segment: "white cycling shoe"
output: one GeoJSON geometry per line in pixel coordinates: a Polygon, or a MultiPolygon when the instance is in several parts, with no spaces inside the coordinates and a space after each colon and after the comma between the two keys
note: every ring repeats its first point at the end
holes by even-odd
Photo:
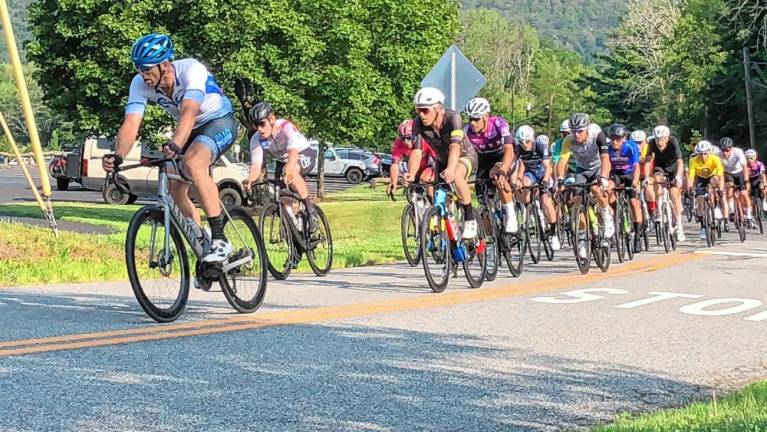
{"type": "Polygon", "coordinates": [[[202,261],[208,263],[217,263],[225,261],[233,251],[232,245],[227,241],[220,239],[213,239],[210,252],[206,256],[202,258],[202,261]]]}
{"type": "Polygon", "coordinates": [[[477,235],[477,224],[476,220],[472,220],[468,221],[464,221],[464,225],[462,234],[462,238],[467,240],[474,239],[477,235]]]}
{"type": "Polygon", "coordinates": [[[561,244],[559,238],[555,233],[551,238],[551,242],[552,248],[554,251],[557,251],[561,249],[561,244]]]}

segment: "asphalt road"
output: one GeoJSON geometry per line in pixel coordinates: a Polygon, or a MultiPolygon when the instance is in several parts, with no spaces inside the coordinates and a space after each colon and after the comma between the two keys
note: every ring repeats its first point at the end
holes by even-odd
{"type": "MultiPolygon", "coordinates": [[[[20,168],[16,167],[0,167],[0,203],[27,202],[34,202],[34,196],[20,168]]],[[[56,191],[55,179],[52,179],[53,200],[60,202],[75,202],[104,203],[101,192],[82,189],[78,183],[71,183],[68,191],[56,191]]],[[[326,177],[326,193],[342,191],[352,186],[343,178],[326,177]]],[[[316,195],[316,178],[311,178],[309,182],[310,194],[316,195]]],[[[35,181],[40,185],[36,167],[29,167],[35,181]]],[[[147,202],[139,199],[138,203],[147,202]]]]}
{"type": "Polygon", "coordinates": [[[612,266],[608,273],[579,274],[568,250],[551,262],[530,267],[516,280],[503,271],[497,281],[471,290],[460,276],[441,294],[431,293],[420,270],[402,264],[335,271],[325,278],[294,274],[285,282],[270,281],[265,304],[255,315],[233,314],[220,293],[193,292],[188,310],[177,324],[157,326],[141,313],[127,282],[35,287],[0,290],[0,430],[111,430],[173,431],[200,430],[352,430],[356,431],[467,430],[568,430],[610,421],[616,414],[684,404],[767,376],[767,295],[763,285],[767,270],[767,241],[753,236],[742,245],[728,233],[723,244],[713,249],[700,248],[696,239],[672,254],[642,253],[635,262],[612,266]]]}

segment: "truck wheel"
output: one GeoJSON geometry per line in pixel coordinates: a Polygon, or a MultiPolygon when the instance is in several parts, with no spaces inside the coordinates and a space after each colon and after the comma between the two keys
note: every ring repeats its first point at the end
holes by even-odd
{"type": "Polygon", "coordinates": [[[364,175],[362,171],[358,168],[353,168],[349,169],[346,173],[346,178],[348,182],[352,184],[356,184],[360,183],[363,179],[364,175]]]}
{"type": "Polygon", "coordinates": [[[70,182],[68,178],[57,178],[56,181],[57,189],[60,191],[67,191],[69,186],[69,182],[70,182]]]}
{"type": "Polygon", "coordinates": [[[219,195],[220,199],[224,206],[228,208],[230,207],[237,206],[237,207],[242,205],[242,196],[238,190],[230,187],[226,187],[219,190],[219,195]]]}
{"type": "Polygon", "coordinates": [[[136,195],[122,193],[115,185],[116,184],[109,182],[105,187],[103,191],[103,195],[104,201],[108,204],[128,204],[131,197],[136,195]]]}

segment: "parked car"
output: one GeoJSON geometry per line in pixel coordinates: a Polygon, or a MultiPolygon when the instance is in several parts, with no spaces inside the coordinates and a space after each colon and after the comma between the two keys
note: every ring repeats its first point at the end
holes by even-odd
{"type": "MultiPolygon", "coordinates": [[[[105,138],[92,138],[86,140],[77,150],[66,156],[65,176],[57,175],[57,185],[60,190],[66,190],[72,181],[80,183],[86,189],[101,191],[106,202],[112,204],[126,204],[134,202],[140,196],[153,196],[157,193],[158,171],[156,167],[139,167],[118,174],[118,180],[130,193],[124,194],[113,184],[102,167],[101,158],[113,151],[113,141],[105,138]]],[[[245,196],[242,184],[248,176],[248,165],[230,162],[224,154],[212,167],[212,176],[218,187],[220,198],[225,205],[241,205],[245,196]]],[[[126,164],[135,164],[143,157],[155,158],[162,156],[159,152],[145,148],[137,141],[124,160],[126,164]]],[[[196,194],[193,187],[189,194],[194,198],[196,194]]],[[[58,162],[55,157],[49,167],[58,162]]]]}
{"type": "Polygon", "coordinates": [[[390,169],[392,162],[392,157],[390,154],[380,153],[376,153],[380,160],[382,176],[387,177],[389,176],[390,169]]]}
{"type": "MultiPolygon", "coordinates": [[[[366,165],[362,158],[354,159],[349,159],[349,149],[338,150],[333,147],[329,147],[324,154],[324,171],[326,176],[330,176],[345,177],[349,183],[358,184],[366,178],[370,178],[370,174],[366,165]]],[[[318,174],[318,164],[316,164],[310,174],[318,174]]],[[[316,150],[317,146],[311,146],[316,150]]]]}
{"type": "Polygon", "coordinates": [[[365,180],[375,177],[379,177],[381,174],[381,169],[380,158],[370,151],[359,148],[336,148],[336,152],[341,159],[360,160],[365,163],[365,180]]]}

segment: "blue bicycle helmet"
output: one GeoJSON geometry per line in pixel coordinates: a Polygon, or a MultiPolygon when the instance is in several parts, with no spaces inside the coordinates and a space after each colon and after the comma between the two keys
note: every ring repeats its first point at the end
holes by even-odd
{"type": "Polygon", "coordinates": [[[133,45],[131,53],[131,60],[135,66],[149,66],[156,65],[173,58],[174,52],[173,44],[169,36],[165,35],[152,33],[139,38],[133,45]]]}

